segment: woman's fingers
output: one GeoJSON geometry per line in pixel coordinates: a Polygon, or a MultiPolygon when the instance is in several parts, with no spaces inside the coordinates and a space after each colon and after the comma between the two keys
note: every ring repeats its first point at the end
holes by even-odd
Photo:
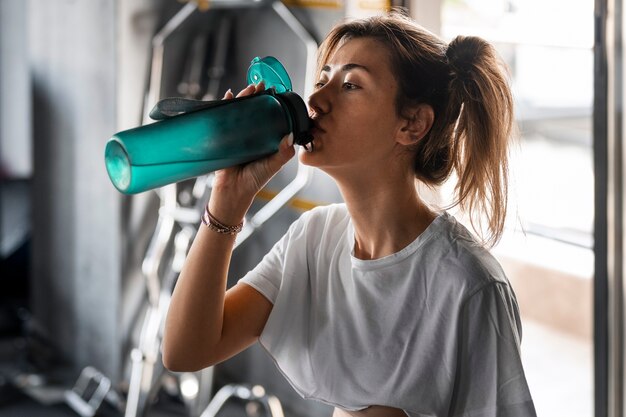
{"type": "MultiPolygon", "coordinates": [[[[237,98],[261,92],[265,90],[265,85],[263,81],[262,81],[257,84],[251,84],[239,92],[236,96],[237,98]]],[[[224,99],[231,99],[235,97],[231,90],[232,89],[228,89],[223,98],[224,99]]]]}
{"type": "Polygon", "coordinates": [[[294,136],[293,132],[291,133],[290,133],[284,137],[283,138],[281,142],[285,142],[286,146],[289,147],[293,146],[294,142],[294,136]]]}
{"type": "Polygon", "coordinates": [[[239,92],[236,96],[237,98],[240,97],[244,96],[249,95],[255,92],[255,87],[257,87],[253,84],[251,84],[239,92]]]}
{"type": "Polygon", "coordinates": [[[269,161],[271,169],[273,171],[272,176],[276,172],[295,155],[295,150],[293,146],[293,133],[290,133],[281,140],[279,147],[278,152],[273,155],[269,157],[269,161]]]}
{"type": "MultiPolygon", "coordinates": [[[[254,194],[270,180],[281,168],[285,164],[295,155],[294,142],[293,133],[283,137],[278,147],[278,151],[274,154],[251,163],[222,169],[217,172],[214,181],[214,189],[219,188],[220,182],[227,184],[231,184],[240,183],[245,188],[249,188],[250,193],[254,194]],[[251,186],[250,188],[245,186],[244,184],[251,186]]],[[[257,93],[266,89],[263,81],[258,84],[251,84],[238,93],[236,97],[242,97],[257,93]]],[[[229,99],[233,98],[233,94],[230,89],[224,94],[224,99],[229,99]]],[[[236,188],[242,190],[241,186],[236,188]]]]}
{"type": "Polygon", "coordinates": [[[265,86],[264,81],[260,81],[255,87],[255,89],[254,93],[258,93],[263,91],[265,90],[265,86]]]}
{"type": "Polygon", "coordinates": [[[258,93],[265,90],[265,85],[263,81],[262,81],[257,84],[251,84],[238,93],[236,97],[240,97],[258,93]]]}

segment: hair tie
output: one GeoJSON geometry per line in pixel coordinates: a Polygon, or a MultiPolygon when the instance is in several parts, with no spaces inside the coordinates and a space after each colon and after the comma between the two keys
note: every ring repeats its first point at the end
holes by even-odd
{"type": "Polygon", "coordinates": [[[464,82],[467,80],[472,78],[472,74],[475,58],[476,58],[475,53],[471,48],[463,47],[464,37],[459,36],[452,40],[449,44],[446,51],[446,57],[448,64],[453,79],[457,79],[464,82]]]}

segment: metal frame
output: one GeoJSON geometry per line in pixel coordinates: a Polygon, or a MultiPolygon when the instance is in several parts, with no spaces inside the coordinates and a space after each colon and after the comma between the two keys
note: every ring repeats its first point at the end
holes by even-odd
{"type": "MultiPolygon", "coordinates": [[[[131,364],[129,387],[125,406],[111,387],[111,381],[91,366],[84,369],[73,390],[65,392],[65,401],[81,415],[88,417],[96,413],[106,397],[118,410],[124,408],[124,417],[137,417],[146,415],[150,400],[160,387],[160,381],[165,371],[160,358],[160,347],[166,313],[171,299],[171,292],[196,232],[204,207],[210,196],[213,173],[195,179],[188,204],[179,205],[179,192],[188,190],[179,190],[177,184],[168,185],[157,190],[160,201],[157,224],[147,249],[141,268],[147,293],[146,310],[142,323],[138,346],[132,349],[130,356],[131,364]],[[89,388],[94,384],[98,384],[93,396],[89,388]]],[[[192,398],[184,398],[190,415],[209,415],[218,411],[228,398],[248,395],[249,399],[264,404],[271,416],[282,417],[280,403],[276,397],[257,394],[260,386],[250,390],[240,385],[226,387],[210,402],[213,380],[213,367],[194,373],[178,374],[179,378],[193,376],[199,384],[199,393],[192,398]]],[[[142,118],[143,124],[150,123],[148,112],[161,97],[165,42],[198,8],[198,1],[190,1],[173,16],[153,38],[149,86],[143,102],[142,118]]],[[[309,94],[314,82],[315,60],[317,42],[286,6],[279,1],[259,0],[212,0],[211,8],[257,7],[270,5],[304,44],[306,53],[305,93],[309,94]]],[[[312,168],[299,164],[296,176],[289,184],[250,218],[235,242],[235,248],[248,238],[292,198],[309,183],[312,175],[312,168]]]]}
{"type": "Polygon", "coordinates": [[[606,61],[607,47],[605,38],[606,28],[607,4],[605,0],[595,0],[594,74],[593,133],[594,183],[595,196],[594,241],[595,269],[594,276],[594,305],[593,309],[594,325],[594,413],[595,417],[608,417],[608,363],[607,359],[608,345],[608,307],[607,222],[607,157],[607,65],[606,61]]]}
{"type": "MultiPolygon", "coordinates": [[[[165,41],[198,9],[195,3],[191,2],[182,7],[164,26],[154,37],[152,43],[153,50],[149,86],[143,110],[143,124],[150,123],[149,110],[161,99],[161,84],[163,65],[165,41]]],[[[311,181],[314,169],[299,163],[295,178],[250,218],[246,220],[243,231],[237,237],[234,248],[236,248],[241,244],[274,215],[311,181]]],[[[270,4],[274,10],[303,43],[306,51],[306,65],[304,94],[306,98],[312,91],[315,78],[315,59],[317,48],[317,42],[313,36],[281,1],[275,1],[270,4]]],[[[163,207],[176,208],[175,194],[164,194],[168,187],[164,187],[158,191],[163,207]]],[[[231,2],[224,0],[211,3],[211,7],[227,6],[233,4],[242,6],[246,1],[231,2]]],[[[195,213],[186,213],[189,216],[200,218],[202,211],[195,213]]],[[[262,1],[248,3],[256,6],[263,5],[262,1]]]]}
{"type": "Polygon", "coordinates": [[[72,389],[64,391],[64,397],[67,404],[77,413],[82,417],[92,417],[96,415],[110,391],[111,387],[111,381],[93,367],[85,367],[82,371],[76,383],[72,389]]]}
{"type": "Polygon", "coordinates": [[[272,417],[284,417],[282,407],[277,397],[271,395],[267,395],[262,387],[257,385],[251,388],[243,385],[230,384],[223,387],[217,392],[209,405],[199,417],[215,417],[231,397],[247,401],[255,401],[261,404],[272,417]]]}
{"type": "Polygon", "coordinates": [[[623,142],[624,126],[624,61],[623,57],[624,31],[624,13],[622,0],[595,0],[595,24],[596,30],[594,50],[594,148],[595,195],[595,235],[594,325],[595,417],[624,417],[624,299],[624,258],[625,252],[623,227],[624,219],[624,150],[623,142]]]}
{"type": "MultiPolygon", "coordinates": [[[[145,415],[150,397],[154,394],[156,382],[164,370],[160,360],[160,342],[164,320],[171,297],[171,286],[162,279],[164,254],[174,242],[174,255],[168,271],[172,274],[178,274],[194,235],[204,207],[210,195],[212,173],[196,179],[192,192],[195,202],[191,207],[181,207],[178,202],[177,183],[157,189],[160,201],[158,222],[142,265],[142,270],[148,295],[148,307],[142,324],[139,345],[131,351],[131,375],[124,417],[133,417],[145,415]],[[182,230],[175,234],[177,224],[182,230]]],[[[153,50],[149,86],[144,102],[143,123],[149,123],[148,111],[161,97],[161,87],[165,42],[197,9],[197,3],[189,2],[154,36],[152,43],[153,50]]],[[[246,221],[244,229],[237,237],[234,248],[236,248],[257,230],[293,197],[309,183],[312,173],[312,168],[299,164],[296,176],[287,186],[246,221]]],[[[271,4],[273,8],[305,45],[307,56],[305,80],[306,84],[305,90],[313,86],[317,44],[313,37],[282,3],[277,1],[271,4]]],[[[240,5],[257,6],[264,2],[214,0],[211,7],[240,5]]],[[[212,400],[207,409],[215,408],[216,403],[212,400]]],[[[239,389],[231,391],[230,396],[240,393],[239,389]]],[[[212,383],[212,367],[208,371],[212,383]]],[[[203,415],[211,415],[206,409],[203,415]]]]}

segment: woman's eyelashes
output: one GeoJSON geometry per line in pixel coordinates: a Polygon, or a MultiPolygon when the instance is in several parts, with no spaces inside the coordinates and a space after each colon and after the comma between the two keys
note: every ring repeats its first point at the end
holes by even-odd
{"type": "MultiPolygon", "coordinates": [[[[342,83],[342,89],[350,90],[354,90],[360,88],[358,85],[347,81],[342,83]]],[[[315,89],[319,89],[323,88],[326,84],[326,82],[320,81],[319,81],[314,85],[315,89]]]]}

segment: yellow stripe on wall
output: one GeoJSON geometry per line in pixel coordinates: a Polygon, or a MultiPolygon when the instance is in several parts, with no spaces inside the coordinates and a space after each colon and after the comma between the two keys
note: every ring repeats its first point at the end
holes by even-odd
{"type": "Polygon", "coordinates": [[[342,0],[282,0],[283,3],[288,6],[292,6],[310,8],[319,8],[342,9],[344,4],[342,0]]]}
{"type": "Polygon", "coordinates": [[[391,2],[388,0],[359,0],[358,3],[359,7],[364,10],[390,11],[391,7],[391,2]]]}
{"type": "MultiPolygon", "coordinates": [[[[289,201],[288,206],[299,210],[306,211],[310,210],[318,206],[328,205],[325,203],[314,202],[296,197],[295,197],[289,201]]],[[[273,190],[263,189],[257,194],[257,198],[261,200],[268,201],[275,197],[279,193],[273,190]]]]}

